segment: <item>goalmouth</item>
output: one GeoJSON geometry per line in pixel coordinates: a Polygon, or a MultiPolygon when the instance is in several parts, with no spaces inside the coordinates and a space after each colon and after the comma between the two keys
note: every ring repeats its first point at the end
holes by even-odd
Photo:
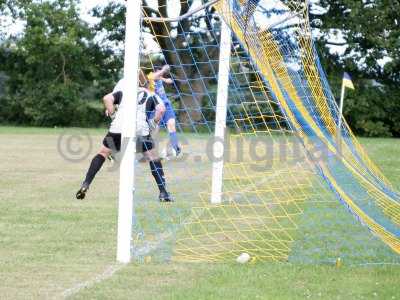
{"type": "MultiPolygon", "coordinates": [[[[191,261],[219,261],[246,252],[261,260],[286,261],[311,261],[330,260],[346,255],[355,261],[376,260],[397,260],[400,252],[400,198],[388,181],[366,154],[342,117],[317,55],[308,19],[308,1],[268,1],[212,0],[187,10],[179,17],[162,17],[145,14],[155,8],[143,7],[141,1],[127,1],[124,78],[133,83],[123,92],[127,104],[124,108],[123,155],[120,171],[117,260],[123,263],[131,262],[135,241],[162,242],[168,238],[174,246],[169,249],[171,259],[191,261]],[[141,65],[141,30],[151,35],[160,48],[162,63],[171,65],[174,83],[167,94],[175,101],[179,134],[193,142],[186,147],[200,155],[204,154],[197,145],[206,144],[202,131],[213,137],[211,162],[201,163],[202,171],[194,171],[201,165],[195,161],[187,161],[182,170],[177,171],[177,164],[166,162],[169,179],[177,201],[169,207],[159,207],[144,195],[145,178],[135,178],[135,152],[137,73],[141,65]],[[238,157],[239,150],[231,148],[232,144],[247,147],[240,161],[227,161],[231,156],[238,157]],[[132,230],[138,223],[141,227],[138,233],[132,230]]],[[[161,64],[145,54],[145,68],[152,70],[161,64]]],[[[190,8],[189,1],[184,0],[183,4],[190,8]]]]}

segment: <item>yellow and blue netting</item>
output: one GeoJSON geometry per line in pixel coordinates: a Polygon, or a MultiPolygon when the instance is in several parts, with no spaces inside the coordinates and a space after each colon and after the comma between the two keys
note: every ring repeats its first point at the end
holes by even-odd
{"type": "MultiPolygon", "coordinates": [[[[141,65],[147,73],[165,64],[170,64],[174,84],[166,89],[177,114],[177,127],[181,140],[186,141],[182,148],[191,155],[184,161],[165,163],[168,184],[176,199],[175,205],[165,207],[152,200],[151,192],[145,189],[140,193],[140,185],[147,186],[150,182],[140,176],[135,212],[135,252],[137,256],[149,255],[158,251],[164,258],[191,261],[218,261],[246,252],[261,260],[292,261],[304,262],[331,261],[338,257],[346,257],[354,263],[398,261],[400,250],[400,196],[365,152],[344,120],[339,122],[340,114],[333,94],[319,60],[308,21],[308,1],[255,0],[251,1],[221,0],[189,17],[178,21],[143,22],[143,41],[153,39],[153,51],[142,50],[141,65]],[[210,196],[212,161],[205,159],[208,138],[214,135],[218,75],[221,18],[232,29],[227,125],[229,136],[226,143],[223,189],[223,203],[216,205],[210,204],[210,196]],[[250,151],[265,151],[264,146],[276,155],[258,155],[256,162],[250,151]]],[[[164,7],[143,7],[144,17],[167,17],[168,10],[166,1],[164,7]]],[[[180,0],[181,7],[190,8],[200,4],[195,1],[180,0]]]]}

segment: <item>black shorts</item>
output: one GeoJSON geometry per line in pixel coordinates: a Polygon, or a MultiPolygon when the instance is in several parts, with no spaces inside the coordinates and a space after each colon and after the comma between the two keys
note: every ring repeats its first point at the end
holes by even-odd
{"type": "MultiPolygon", "coordinates": [[[[121,134],[108,132],[104,139],[103,140],[103,145],[108,148],[112,150],[114,152],[119,152],[121,148],[121,134]]],[[[148,136],[138,137],[137,140],[137,144],[136,149],[137,153],[141,153],[152,150],[154,147],[154,142],[151,136],[149,134],[148,136]]]]}
{"type": "Polygon", "coordinates": [[[108,132],[104,139],[103,140],[103,145],[108,148],[112,150],[114,152],[119,152],[121,147],[121,134],[119,133],[114,133],[108,132]]]}
{"type": "Polygon", "coordinates": [[[141,153],[149,151],[153,149],[154,147],[154,142],[151,136],[152,135],[150,135],[146,136],[138,137],[137,140],[136,149],[137,153],[141,153]]]}

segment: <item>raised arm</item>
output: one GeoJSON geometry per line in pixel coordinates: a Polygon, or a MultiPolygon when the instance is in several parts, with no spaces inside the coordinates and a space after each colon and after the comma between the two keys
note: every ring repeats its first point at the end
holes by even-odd
{"type": "Polygon", "coordinates": [[[165,65],[159,70],[151,73],[151,79],[156,80],[163,80],[165,75],[169,73],[170,69],[169,65],[165,65]]]}
{"type": "Polygon", "coordinates": [[[173,84],[174,80],[173,82],[173,79],[169,78],[166,78],[162,77],[161,80],[165,83],[169,85],[173,84]]]}

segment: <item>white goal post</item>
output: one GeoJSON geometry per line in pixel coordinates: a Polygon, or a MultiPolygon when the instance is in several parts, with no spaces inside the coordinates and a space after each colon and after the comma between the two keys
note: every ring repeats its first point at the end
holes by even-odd
{"type": "Polygon", "coordinates": [[[137,88],[139,63],[140,40],[141,22],[141,1],[133,0],[128,0],[126,3],[126,35],[125,40],[124,75],[125,82],[133,84],[124,84],[123,91],[123,118],[122,139],[121,148],[123,157],[121,161],[120,170],[119,198],[118,217],[117,256],[117,261],[123,263],[129,263],[131,259],[133,212],[133,202],[135,187],[134,183],[135,177],[136,135],[137,88]]]}
{"type": "Polygon", "coordinates": [[[211,203],[214,204],[218,204],[222,202],[223,171],[224,163],[225,139],[227,109],[228,97],[229,79],[230,63],[232,40],[232,33],[229,27],[221,17],[221,35],[220,48],[219,65],[218,82],[217,97],[216,110],[215,133],[215,137],[213,149],[213,160],[214,158],[212,173],[212,180],[211,203]]]}

